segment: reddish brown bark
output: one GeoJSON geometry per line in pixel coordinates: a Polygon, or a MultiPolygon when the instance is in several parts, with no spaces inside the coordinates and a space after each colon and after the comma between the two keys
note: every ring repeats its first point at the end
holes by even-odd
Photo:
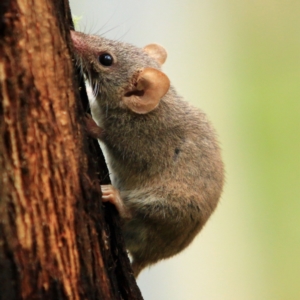
{"type": "MultiPolygon", "coordinates": [[[[86,97],[81,104],[71,61],[69,29],[71,21],[68,3],[63,0],[3,0],[0,4],[0,256],[0,299],[142,299],[131,272],[128,258],[123,244],[118,217],[113,207],[106,207],[103,213],[100,186],[95,170],[103,183],[107,178],[107,170],[96,141],[86,138],[83,123],[83,117],[87,107],[86,97]]],[[[80,93],[84,98],[84,86],[80,93]]]]}

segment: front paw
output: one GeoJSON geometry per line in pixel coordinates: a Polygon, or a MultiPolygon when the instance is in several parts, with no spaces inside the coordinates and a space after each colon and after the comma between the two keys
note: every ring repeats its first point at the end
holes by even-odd
{"type": "Polygon", "coordinates": [[[84,117],[85,127],[88,135],[93,138],[97,139],[101,139],[103,136],[103,129],[96,124],[96,123],[90,114],[86,113],[84,117]]]}

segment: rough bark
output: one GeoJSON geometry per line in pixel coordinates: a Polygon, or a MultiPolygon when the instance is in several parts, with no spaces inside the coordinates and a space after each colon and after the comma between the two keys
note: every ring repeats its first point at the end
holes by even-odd
{"type": "Polygon", "coordinates": [[[71,59],[71,51],[69,29],[72,24],[68,2],[64,0],[1,0],[0,7],[0,271],[0,299],[143,299],[133,277],[120,230],[120,223],[114,207],[106,206],[103,211],[99,181],[109,183],[108,172],[101,152],[96,141],[86,137],[83,124],[83,115],[89,109],[83,82],[79,94],[71,59]]]}

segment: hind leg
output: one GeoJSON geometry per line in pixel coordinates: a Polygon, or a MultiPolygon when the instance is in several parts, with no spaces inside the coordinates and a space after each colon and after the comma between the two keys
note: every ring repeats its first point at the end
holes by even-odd
{"type": "Polygon", "coordinates": [[[101,185],[102,195],[102,201],[105,202],[109,202],[111,203],[115,206],[121,217],[121,218],[125,219],[129,219],[131,218],[131,214],[127,207],[125,205],[122,199],[118,190],[111,185],[101,185]]]}

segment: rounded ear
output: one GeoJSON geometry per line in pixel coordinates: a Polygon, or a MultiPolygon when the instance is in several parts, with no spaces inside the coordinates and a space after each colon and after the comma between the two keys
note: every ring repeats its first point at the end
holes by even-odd
{"type": "Polygon", "coordinates": [[[162,72],[156,69],[152,68],[144,68],[139,74],[133,87],[126,91],[123,97],[123,101],[126,106],[131,110],[136,113],[141,114],[145,114],[155,109],[158,105],[161,99],[167,92],[169,90],[170,84],[169,78],[162,72]]]}
{"type": "Polygon", "coordinates": [[[148,55],[154,59],[161,65],[165,62],[167,57],[167,53],[164,47],[161,46],[157,44],[150,44],[146,46],[143,49],[148,55]]]}

